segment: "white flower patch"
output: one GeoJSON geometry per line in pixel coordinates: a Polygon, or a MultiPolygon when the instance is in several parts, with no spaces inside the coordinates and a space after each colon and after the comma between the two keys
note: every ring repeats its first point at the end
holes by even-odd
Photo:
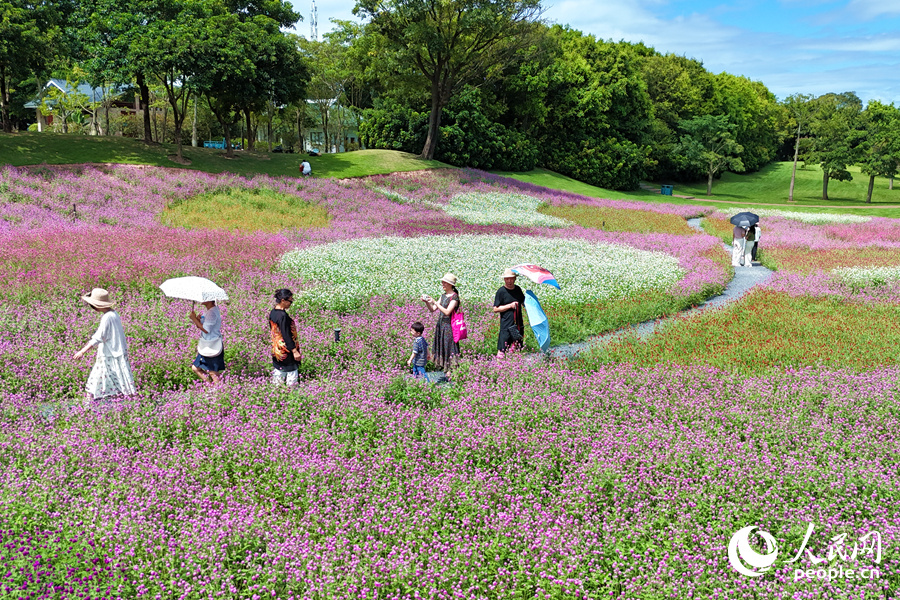
{"type": "Polygon", "coordinates": [[[418,298],[424,293],[436,298],[440,293],[440,279],[448,270],[459,278],[459,289],[464,301],[490,302],[502,282],[500,276],[504,269],[519,264],[538,264],[552,271],[563,290],[532,283],[523,277],[519,277],[519,286],[535,288],[542,301],[576,303],[625,297],[639,292],[668,289],[685,275],[676,258],[665,253],[645,251],[621,245],[562,239],[544,239],[528,236],[462,235],[458,236],[392,237],[370,238],[339,242],[289,252],[282,258],[281,268],[296,274],[315,285],[302,293],[306,300],[338,308],[355,306],[375,295],[386,295],[398,298],[418,298]]]}
{"type": "Polygon", "coordinates": [[[855,288],[884,285],[890,282],[900,281],[900,266],[880,267],[844,267],[833,269],[831,273],[848,285],[855,288]]]}
{"type": "Polygon", "coordinates": [[[806,223],[815,225],[864,223],[870,221],[872,217],[845,214],[825,213],[811,213],[771,209],[736,208],[729,214],[736,214],[742,212],[751,212],[762,217],[779,217],[799,221],[806,223]]]}
{"type": "Polygon", "coordinates": [[[444,209],[449,215],[466,222],[483,225],[499,223],[523,226],[540,226],[560,228],[572,225],[570,221],[540,213],[536,210],[545,202],[540,199],[528,195],[499,192],[470,192],[455,196],[444,209]]]}

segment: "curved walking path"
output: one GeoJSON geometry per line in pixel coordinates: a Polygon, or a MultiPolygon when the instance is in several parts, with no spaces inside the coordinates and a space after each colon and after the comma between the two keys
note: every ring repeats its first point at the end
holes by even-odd
{"type": "MultiPolygon", "coordinates": [[[[601,345],[628,333],[635,333],[641,338],[649,337],[659,326],[685,314],[694,314],[701,313],[739,299],[745,295],[753,288],[767,281],[774,272],[756,262],[752,268],[736,267],[734,277],[727,284],[722,294],[712,297],[700,305],[680,312],[671,316],[645,322],[592,337],[582,342],[551,347],[548,353],[553,358],[569,358],[586,349],[601,345]]],[[[695,218],[687,221],[690,226],[699,231],[703,232],[700,224],[701,218],[695,218]]],[[[731,247],[723,244],[723,248],[730,256],[731,247]]]]}

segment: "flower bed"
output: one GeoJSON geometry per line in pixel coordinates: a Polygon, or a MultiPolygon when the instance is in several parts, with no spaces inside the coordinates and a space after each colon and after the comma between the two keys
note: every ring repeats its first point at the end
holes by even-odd
{"type": "MultiPolygon", "coordinates": [[[[296,392],[274,391],[263,381],[232,382],[214,393],[170,393],[157,396],[158,410],[125,404],[90,414],[73,413],[38,428],[30,415],[7,410],[0,438],[0,522],[4,543],[0,555],[19,596],[76,595],[91,590],[116,597],[403,598],[607,598],[788,598],[820,595],[822,581],[793,580],[794,568],[815,568],[805,555],[798,564],[785,564],[801,544],[808,522],[816,526],[807,548],[822,558],[832,536],[849,534],[848,546],[865,532],[877,530],[884,540],[880,579],[833,581],[830,596],[870,597],[898,584],[898,479],[895,455],[900,372],[891,368],[858,375],[844,370],[806,369],[758,378],[737,377],[714,369],[602,367],[588,375],[512,359],[502,369],[483,361],[459,371],[453,387],[433,393],[413,387],[395,394],[391,376],[375,372],[307,382],[296,392]],[[772,574],[746,579],[730,568],[726,550],[731,534],[750,523],[772,533],[781,552],[772,574]],[[92,572],[92,578],[51,574],[60,560],[92,572]]],[[[863,553],[844,567],[873,566],[873,558],[863,553]]]]}
{"type": "Polygon", "coordinates": [[[621,298],[640,291],[671,288],[682,276],[676,257],[659,252],[650,252],[626,246],[565,239],[544,239],[528,236],[432,236],[416,238],[382,237],[323,245],[287,253],[282,260],[282,269],[317,284],[304,292],[304,300],[328,306],[346,307],[362,301],[370,296],[383,294],[406,299],[417,298],[424,293],[435,295],[436,283],[447,270],[459,276],[461,294],[465,299],[489,301],[502,282],[499,276],[505,268],[522,263],[540,264],[555,274],[563,291],[543,285],[542,294],[549,302],[581,303],[612,298],[621,298]]]}

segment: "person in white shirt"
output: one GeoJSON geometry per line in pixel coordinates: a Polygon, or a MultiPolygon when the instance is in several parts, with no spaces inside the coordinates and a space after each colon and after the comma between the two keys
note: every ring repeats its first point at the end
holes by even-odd
{"type": "Polygon", "coordinates": [[[98,328],[87,344],[73,356],[73,360],[79,360],[92,348],[97,346],[97,354],[86,385],[87,402],[115,395],[132,395],[136,391],[128,356],[126,339],[120,317],[113,309],[114,303],[110,301],[107,290],[95,287],[89,295],[80,297],[93,309],[103,314],[98,328]]]}
{"type": "Polygon", "coordinates": [[[300,164],[300,168],[301,174],[305,177],[311,176],[311,166],[307,159],[304,159],[300,164]]]}
{"type": "Polygon", "coordinates": [[[191,321],[202,333],[198,345],[198,353],[192,364],[192,370],[200,379],[214,385],[220,382],[220,372],[225,369],[224,350],[221,333],[221,315],[220,310],[215,301],[207,301],[201,303],[206,309],[205,315],[198,316],[193,309],[189,312],[188,316],[191,321]]]}

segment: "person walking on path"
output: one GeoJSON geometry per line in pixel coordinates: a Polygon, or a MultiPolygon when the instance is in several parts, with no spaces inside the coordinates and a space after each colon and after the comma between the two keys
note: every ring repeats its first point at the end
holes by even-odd
{"type": "Polygon", "coordinates": [[[80,297],[93,309],[102,314],[98,328],[87,344],[73,356],[73,360],[80,360],[92,347],[97,346],[97,353],[85,387],[87,406],[92,401],[115,395],[133,395],[136,391],[127,351],[127,343],[122,323],[118,314],[113,308],[115,303],[110,301],[108,292],[104,289],[94,288],[90,295],[80,297]]]}
{"type": "Polygon", "coordinates": [[[221,315],[220,310],[215,301],[206,301],[201,303],[206,309],[204,315],[198,316],[192,308],[188,315],[189,319],[202,332],[198,343],[198,353],[192,364],[192,370],[200,379],[213,385],[217,385],[220,381],[219,373],[225,369],[224,350],[221,333],[221,315]]]}
{"type": "Polygon", "coordinates": [[[414,338],[411,355],[406,364],[411,367],[413,376],[417,379],[422,378],[427,382],[428,378],[425,368],[428,360],[428,344],[422,335],[424,331],[424,326],[421,322],[417,321],[412,324],[411,328],[413,332],[414,338]]]}
{"type": "Polygon", "coordinates": [[[434,364],[446,374],[459,362],[460,348],[458,342],[454,342],[451,324],[452,318],[460,304],[460,300],[457,288],[457,277],[448,271],[441,280],[443,292],[438,302],[425,294],[420,298],[431,312],[439,311],[434,333],[432,351],[434,364]]]}
{"type": "Polygon", "coordinates": [[[749,228],[746,239],[747,246],[748,246],[745,252],[745,265],[751,266],[753,261],[757,260],[758,245],[761,238],[761,229],[758,223],[749,228]]]}
{"type": "Polygon", "coordinates": [[[276,290],[275,295],[276,304],[269,316],[269,325],[271,340],[271,349],[273,366],[272,381],[277,385],[284,384],[292,386],[298,384],[299,368],[301,361],[301,356],[297,343],[297,333],[296,326],[292,318],[286,312],[293,302],[293,293],[288,289],[282,289],[276,290]]]}
{"type": "Polygon", "coordinates": [[[517,276],[511,269],[506,269],[502,275],[503,285],[496,292],[494,302],[493,313],[500,313],[500,330],[498,335],[497,358],[503,358],[506,352],[513,349],[522,348],[524,336],[524,322],[522,312],[525,296],[521,288],[515,284],[517,276]]]}
{"type": "Polygon", "coordinates": [[[732,266],[735,267],[741,266],[741,262],[744,255],[746,237],[749,226],[749,221],[743,221],[738,225],[734,226],[733,230],[732,253],[732,266]]]}

